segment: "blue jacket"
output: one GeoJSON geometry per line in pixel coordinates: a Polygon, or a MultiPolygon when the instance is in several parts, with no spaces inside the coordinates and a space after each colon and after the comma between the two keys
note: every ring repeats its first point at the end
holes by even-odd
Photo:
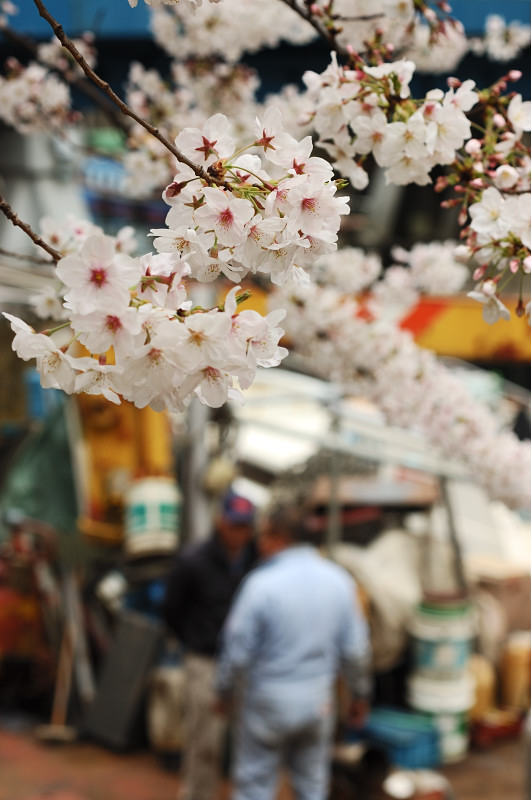
{"type": "Polygon", "coordinates": [[[237,594],[222,633],[222,647],[218,663],[217,688],[221,695],[230,695],[243,678],[250,691],[273,689],[277,691],[302,683],[331,687],[339,671],[343,673],[351,691],[358,697],[367,697],[371,690],[369,637],[367,624],[359,608],[355,582],[343,568],[322,557],[312,546],[298,545],[281,552],[251,572],[244,581],[237,594]]]}

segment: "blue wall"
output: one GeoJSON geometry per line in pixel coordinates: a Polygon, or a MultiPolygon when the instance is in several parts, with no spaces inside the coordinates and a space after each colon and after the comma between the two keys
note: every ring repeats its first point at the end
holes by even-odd
{"type": "MultiPolygon", "coordinates": [[[[148,32],[148,9],[143,0],[139,0],[136,10],[131,8],[126,0],[48,0],[48,10],[64,27],[67,33],[76,34],[86,30],[93,30],[99,36],[141,37],[148,32]]],[[[463,22],[470,33],[476,33],[482,30],[484,20],[488,14],[498,13],[507,19],[531,23],[531,0],[454,0],[450,0],[455,16],[463,22]]],[[[40,18],[31,0],[25,0],[26,7],[14,19],[13,25],[19,30],[44,38],[50,37],[50,29],[46,22],[40,18]]]]}
{"type": "MultiPolygon", "coordinates": [[[[93,30],[98,37],[139,37],[148,35],[149,11],[143,0],[139,0],[137,8],[131,8],[127,0],[47,0],[46,5],[50,13],[63,27],[69,35],[76,35],[87,30],[93,30]]],[[[52,32],[47,22],[40,17],[37,9],[30,0],[24,0],[24,7],[19,3],[20,13],[12,18],[12,25],[15,29],[39,38],[51,38],[52,32]]]]}
{"type": "Polygon", "coordinates": [[[449,0],[455,17],[463,22],[468,33],[479,33],[483,28],[484,21],[488,15],[497,14],[504,17],[506,21],[519,21],[525,23],[531,23],[531,0],[449,0]]]}

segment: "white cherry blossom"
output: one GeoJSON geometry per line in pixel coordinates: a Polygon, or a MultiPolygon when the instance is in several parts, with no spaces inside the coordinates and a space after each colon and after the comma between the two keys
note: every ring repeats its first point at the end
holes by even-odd
{"type": "Polygon", "coordinates": [[[220,189],[212,187],[207,187],[202,191],[203,203],[194,211],[194,220],[207,231],[213,230],[218,241],[223,245],[231,247],[241,244],[245,235],[245,227],[254,215],[253,205],[248,199],[236,198],[220,189]]]}
{"type": "Polygon", "coordinates": [[[82,245],[78,255],[68,255],[58,263],[56,271],[58,276],[68,288],[65,298],[68,307],[75,312],[80,310],[87,312],[95,310],[102,306],[115,309],[128,305],[130,298],[129,288],[137,283],[139,276],[139,266],[135,260],[124,254],[117,254],[114,241],[110,237],[95,235],[87,238],[82,245]]]}

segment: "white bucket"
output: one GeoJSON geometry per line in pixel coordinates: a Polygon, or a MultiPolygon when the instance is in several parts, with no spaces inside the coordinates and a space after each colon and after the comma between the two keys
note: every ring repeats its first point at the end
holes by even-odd
{"type": "Polygon", "coordinates": [[[450,680],[436,680],[427,678],[420,674],[414,674],[408,679],[407,695],[408,701],[412,708],[431,715],[439,731],[441,756],[443,762],[448,763],[460,760],[465,756],[468,750],[469,739],[468,722],[468,711],[473,706],[475,699],[475,684],[470,675],[466,674],[458,679],[450,680]]]}
{"type": "Polygon", "coordinates": [[[462,676],[466,669],[471,652],[472,641],[474,634],[474,620],[471,608],[468,604],[453,605],[421,603],[415,610],[409,626],[409,631],[412,641],[412,654],[415,671],[427,678],[438,679],[452,679],[462,676]]]}
{"type": "Polygon", "coordinates": [[[136,480],[127,492],[125,506],[125,534],[124,549],[128,555],[139,555],[158,554],[171,552],[177,547],[180,522],[181,494],[176,481],[169,477],[151,477],[136,480]]]}

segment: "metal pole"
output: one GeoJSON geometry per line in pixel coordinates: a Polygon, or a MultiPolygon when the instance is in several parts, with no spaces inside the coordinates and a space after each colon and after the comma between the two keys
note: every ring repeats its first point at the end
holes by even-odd
{"type": "MultiPolygon", "coordinates": [[[[330,481],[327,522],[327,547],[329,558],[334,559],[334,546],[342,539],[341,506],[339,487],[341,470],[340,469],[340,460],[337,453],[332,453],[331,466],[329,475],[330,481]]],[[[339,415],[336,409],[332,409],[332,415],[331,430],[334,437],[338,435],[339,429],[339,415]]]]}

